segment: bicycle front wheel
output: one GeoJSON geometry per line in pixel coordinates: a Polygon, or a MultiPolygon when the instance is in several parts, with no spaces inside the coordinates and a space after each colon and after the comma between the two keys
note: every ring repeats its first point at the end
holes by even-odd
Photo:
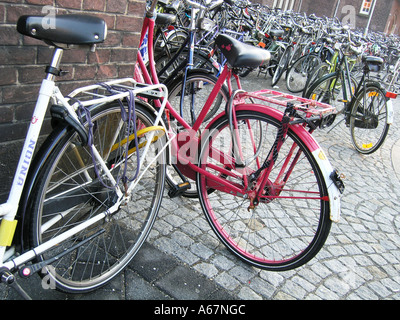
{"type": "Polygon", "coordinates": [[[268,179],[262,195],[254,209],[249,201],[250,195],[243,182],[263,163],[272,147],[281,125],[279,120],[269,115],[252,111],[241,111],[236,114],[238,125],[236,136],[240,138],[245,167],[232,165],[233,161],[231,138],[228,117],[221,117],[212,125],[208,136],[203,140],[204,144],[199,159],[199,167],[219,178],[227,180],[243,192],[234,192],[227,187],[203,174],[197,175],[197,186],[203,211],[211,227],[221,241],[237,256],[246,262],[256,267],[273,271],[289,270],[305,264],[319,252],[328,236],[331,225],[329,203],[325,181],[311,151],[298,135],[290,130],[268,179]]]}
{"type": "Polygon", "coordinates": [[[333,72],[335,73],[328,74],[315,81],[310,87],[304,95],[306,98],[329,104],[335,107],[337,114],[343,113],[347,102],[355,91],[357,87],[357,81],[351,77],[351,81],[350,88],[345,79],[344,81],[342,73],[333,72]]]}
{"type": "Polygon", "coordinates": [[[278,64],[274,74],[272,78],[272,84],[270,85],[274,86],[278,83],[283,74],[287,69],[292,55],[294,50],[294,46],[288,46],[282,56],[278,64]]]}
{"type": "Polygon", "coordinates": [[[365,90],[360,90],[353,104],[349,118],[350,130],[352,142],[357,151],[363,154],[372,154],[380,148],[384,142],[388,133],[390,126],[387,121],[388,117],[387,100],[385,93],[379,86],[371,83],[366,86],[365,90]]]}
{"type": "Polygon", "coordinates": [[[58,259],[45,267],[43,275],[61,291],[72,293],[79,293],[91,291],[105,284],[123,270],[139,250],[149,234],[161,204],[165,174],[165,153],[160,152],[164,137],[160,132],[152,141],[147,140],[150,133],[145,129],[153,126],[154,117],[147,109],[144,102],[138,101],[135,107],[138,144],[135,144],[132,137],[135,133],[131,132],[127,140],[127,123],[121,119],[121,108],[118,102],[95,107],[91,112],[93,127],[93,143],[120,188],[125,191],[121,177],[124,171],[128,179],[132,179],[136,174],[138,166],[136,153],[142,154],[145,145],[151,144],[139,172],[142,176],[126,203],[122,203],[116,212],[111,210],[120,198],[117,194],[116,189],[98,164],[96,170],[89,147],[80,147],[77,135],[73,130],[65,129],[59,134],[58,142],[40,171],[34,188],[35,192],[31,198],[31,244],[35,247],[86,222],[93,217],[105,215],[102,219],[53,247],[38,257],[38,261],[44,261],[58,255],[58,259]]]}
{"type": "Polygon", "coordinates": [[[288,71],[286,78],[286,85],[288,90],[293,93],[298,93],[303,91],[307,84],[307,81],[310,75],[314,70],[318,66],[321,64],[321,59],[316,55],[310,54],[301,57],[292,65],[288,71]]]}

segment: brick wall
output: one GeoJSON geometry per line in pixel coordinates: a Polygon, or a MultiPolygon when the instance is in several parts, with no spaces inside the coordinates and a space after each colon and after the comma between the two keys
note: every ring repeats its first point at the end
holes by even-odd
{"type": "MultiPolygon", "coordinates": [[[[47,6],[52,6],[57,10],[57,14],[74,13],[86,13],[102,17],[108,25],[108,34],[106,42],[98,46],[95,53],[82,49],[65,51],[62,62],[62,69],[70,72],[66,75],[57,79],[63,93],[68,94],[73,88],[106,79],[132,76],[144,13],[145,0],[7,0],[0,2],[0,182],[0,202],[4,202],[7,198],[19,155],[35,103],[40,83],[44,76],[44,68],[49,63],[53,50],[42,42],[19,34],[15,26],[19,16],[27,14],[34,14],[45,15],[49,13],[47,6]]],[[[49,127],[47,124],[42,133],[42,139],[49,133],[49,127]]]]}

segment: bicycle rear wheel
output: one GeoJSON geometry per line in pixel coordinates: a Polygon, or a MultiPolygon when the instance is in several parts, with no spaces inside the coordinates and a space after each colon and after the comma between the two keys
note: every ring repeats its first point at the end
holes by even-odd
{"type": "Polygon", "coordinates": [[[280,121],[269,115],[251,111],[239,111],[236,115],[239,126],[237,134],[240,138],[244,160],[248,162],[245,167],[237,167],[225,159],[232,159],[232,148],[228,117],[221,117],[211,126],[209,134],[205,139],[199,159],[199,167],[219,177],[229,181],[237,187],[243,189],[240,193],[234,192],[202,174],[197,174],[197,186],[203,211],[211,227],[221,241],[239,258],[256,267],[273,271],[289,270],[305,264],[319,252],[328,236],[331,225],[329,203],[326,184],[319,168],[310,150],[300,137],[290,130],[280,152],[279,157],[270,174],[263,196],[253,210],[250,206],[249,195],[243,180],[260,167],[270,151],[280,127],[280,121]],[[284,184],[283,176],[287,180],[284,184]]]}
{"type": "MultiPolygon", "coordinates": [[[[78,246],[45,268],[45,276],[61,291],[73,293],[91,291],[105,284],[123,270],[136,254],[149,234],[161,204],[165,174],[165,154],[157,152],[162,146],[164,137],[152,140],[140,172],[153,160],[153,162],[140,180],[126,204],[122,204],[115,213],[111,214],[109,210],[117,203],[118,197],[115,189],[99,167],[96,175],[89,147],[81,147],[76,133],[72,130],[64,129],[59,136],[59,140],[38,175],[30,205],[32,217],[30,235],[32,247],[39,245],[101,213],[106,212],[105,218],[69,238],[38,257],[38,261],[44,261],[57,255],[61,255],[71,248],[78,246]]],[[[154,116],[147,110],[144,102],[136,101],[136,124],[139,135],[137,150],[131,136],[126,141],[127,124],[121,120],[121,107],[117,102],[94,107],[91,111],[94,132],[93,143],[122,189],[123,183],[120,178],[125,166],[126,143],[130,143],[126,171],[128,178],[133,178],[137,168],[137,153],[142,154],[148,135],[143,129],[153,125],[154,116]]]]}
{"type": "Polygon", "coordinates": [[[366,86],[365,91],[361,89],[354,101],[349,119],[351,138],[353,144],[357,151],[363,154],[372,154],[380,148],[384,142],[388,133],[390,126],[387,121],[388,117],[387,100],[385,93],[380,87],[371,83],[366,86]]]}

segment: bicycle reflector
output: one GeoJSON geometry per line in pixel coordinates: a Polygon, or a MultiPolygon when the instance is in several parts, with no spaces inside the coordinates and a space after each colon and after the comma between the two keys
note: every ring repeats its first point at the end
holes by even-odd
{"type": "Polygon", "coordinates": [[[391,92],[387,91],[389,92],[386,92],[386,97],[392,99],[396,99],[398,95],[395,93],[391,92]]]}

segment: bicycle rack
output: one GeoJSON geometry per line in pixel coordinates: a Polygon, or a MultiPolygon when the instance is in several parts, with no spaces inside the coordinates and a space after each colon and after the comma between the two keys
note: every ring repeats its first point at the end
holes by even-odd
{"type": "Polygon", "coordinates": [[[309,118],[313,116],[318,116],[322,118],[323,115],[334,114],[336,110],[334,106],[320,102],[289,94],[267,89],[253,92],[241,92],[237,94],[237,99],[247,99],[249,98],[261,100],[269,103],[283,107],[287,107],[288,102],[294,105],[294,109],[298,112],[304,113],[306,118],[309,118]]]}

